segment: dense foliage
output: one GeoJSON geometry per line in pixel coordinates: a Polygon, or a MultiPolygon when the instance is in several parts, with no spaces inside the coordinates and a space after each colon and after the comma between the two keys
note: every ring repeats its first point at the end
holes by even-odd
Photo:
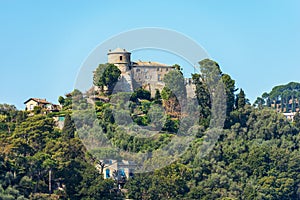
{"type": "Polygon", "coordinates": [[[235,111],[231,113],[231,118],[235,121],[230,129],[226,129],[210,154],[202,158],[197,157],[197,146],[201,145],[201,141],[195,141],[188,152],[184,155],[182,159],[172,165],[165,168],[154,173],[140,175],[129,181],[127,185],[130,197],[137,199],[248,199],[295,199],[299,198],[298,186],[300,182],[298,173],[300,169],[299,145],[299,130],[295,127],[281,115],[271,110],[266,109],[258,110],[246,105],[244,109],[235,111]],[[137,187],[138,184],[143,187],[137,187]]]}
{"type": "Polygon", "coordinates": [[[104,64],[101,64],[99,65],[94,73],[93,81],[95,86],[96,86],[100,87],[103,92],[105,86],[106,87],[107,87],[108,92],[110,93],[114,87],[120,76],[121,72],[118,67],[112,64],[108,63],[104,64]]]}
{"type": "MultiPolygon", "coordinates": [[[[256,102],[257,107],[250,105],[243,90],[236,91],[234,80],[228,75],[223,73],[216,62],[207,59],[200,62],[202,74],[193,74],[192,77],[195,88],[196,109],[200,118],[196,122],[199,127],[189,148],[178,160],[167,166],[149,173],[137,174],[127,180],[124,186],[125,190],[120,190],[117,181],[113,179],[105,179],[95,165],[101,163],[98,159],[111,158],[118,159],[119,155],[115,148],[102,145],[107,141],[125,152],[150,153],[166,145],[178,134],[179,126],[185,126],[182,102],[190,102],[185,97],[184,81],[180,66],[176,65],[176,70],[170,72],[165,78],[166,86],[161,92],[157,90],[153,98],[148,90],[139,87],[132,93],[103,94],[109,101],[99,98],[91,104],[83,97],[88,95],[76,90],[58,99],[63,108],[59,113],[39,114],[44,112],[18,111],[15,107],[7,104],[0,105],[0,199],[104,199],[176,199],[279,199],[300,199],[300,151],[299,147],[300,133],[300,114],[296,114],[292,123],[271,107],[281,104],[290,110],[298,109],[298,82],[276,87],[269,93],[265,93],[256,102]],[[207,155],[199,155],[199,149],[204,143],[212,115],[212,98],[210,94],[216,90],[209,85],[216,80],[206,72],[211,70],[223,81],[226,95],[226,120],[222,132],[212,150],[207,155]],[[58,129],[53,117],[65,116],[64,129],[58,129]],[[136,131],[150,137],[137,137],[136,131]],[[286,102],[287,95],[290,102],[288,107],[282,102],[286,102]],[[151,136],[152,130],[159,133],[151,136]]],[[[94,77],[94,83],[100,87],[113,87],[120,73],[111,65],[113,72],[103,73],[107,64],[97,68],[103,75],[94,77]]]]}
{"type": "Polygon", "coordinates": [[[267,92],[263,93],[261,97],[258,97],[255,103],[260,108],[265,106],[267,107],[271,107],[279,111],[284,112],[294,112],[299,110],[300,108],[299,104],[300,94],[300,83],[295,82],[291,82],[285,85],[279,85],[272,88],[271,92],[267,93],[267,92]]]}
{"type": "Polygon", "coordinates": [[[87,153],[85,148],[79,139],[74,136],[74,128],[70,119],[65,121],[65,127],[62,131],[55,128],[53,118],[45,115],[36,115],[28,117],[21,111],[17,111],[13,106],[1,105],[1,112],[6,120],[2,124],[0,131],[0,199],[59,199],[116,199],[119,195],[115,190],[114,182],[110,180],[104,180],[95,168],[93,164],[93,160],[87,153]]]}

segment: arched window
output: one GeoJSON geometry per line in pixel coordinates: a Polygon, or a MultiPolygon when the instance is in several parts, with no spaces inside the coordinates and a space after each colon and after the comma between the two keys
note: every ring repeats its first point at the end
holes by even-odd
{"type": "Polygon", "coordinates": [[[124,169],[119,169],[119,174],[121,177],[125,177],[126,176],[125,171],[124,169]]]}
{"type": "Polygon", "coordinates": [[[120,61],[122,61],[122,56],[120,56],[120,61]]]}
{"type": "Polygon", "coordinates": [[[106,171],[106,178],[110,178],[110,170],[108,169],[106,169],[105,173],[106,171]]]}

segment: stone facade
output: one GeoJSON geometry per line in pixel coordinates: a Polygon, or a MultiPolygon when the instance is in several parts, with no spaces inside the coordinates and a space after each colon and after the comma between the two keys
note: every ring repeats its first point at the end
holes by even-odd
{"type": "Polygon", "coordinates": [[[156,89],[162,90],[165,84],[164,85],[163,79],[166,74],[170,71],[174,69],[174,67],[155,62],[146,62],[138,61],[140,62],[136,62],[132,63],[132,70],[133,77],[135,84],[134,83],[134,88],[141,87],[150,91],[152,96],[155,94],[156,89]]]}
{"type": "Polygon", "coordinates": [[[130,59],[131,53],[126,51],[125,49],[118,48],[112,51],[110,49],[107,55],[108,55],[108,63],[112,63],[116,65],[120,69],[122,73],[125,73],[129,71],[130,70],[131,62],[131,57],[130,59]]]}
{"type": "MultiPolygon", "coordinates": [[[[123,91],[128,92],[132,91],[136,88],[141,87],[150,91],[153,97],[157,89],[161,91],[165,85],[163,81],[164,76],[170,71],[176,69],[172,66],[156,62],[148,61],[149,62],[141,61],[131,62],[131,53],[124,49],[118,48],[114,50],[109,50],[108,54],[108,62],[117,66],[121,71],[121,77],[114,90],[115,92],[123,91]]],[[[186,79],[185,82],[187,90],[188,97],[194,97],[194,93],[195,87],[192,83],[191,79],[186,79]]]]}

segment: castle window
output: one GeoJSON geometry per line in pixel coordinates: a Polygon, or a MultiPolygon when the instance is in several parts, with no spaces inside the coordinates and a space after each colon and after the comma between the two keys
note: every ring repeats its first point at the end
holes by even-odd
{"type": "Polygon", "coordinates": [[[161,81],[161,76],[162,75],[158,74],[158,81],[161,81]]]}
{"type": "Polygon", "coordinates": [[[159,71],[159,68],[157,68],[157,71],[159,71]]]}
{"type": "Polygon", "coordinates": [[[120,61],[122,61],[122,56],[120,56],[120,61]]]}
{"type": "Polygon", "coordinates": [[[168,68],[166,68],[166,71],[168,71],[168,68]]]}

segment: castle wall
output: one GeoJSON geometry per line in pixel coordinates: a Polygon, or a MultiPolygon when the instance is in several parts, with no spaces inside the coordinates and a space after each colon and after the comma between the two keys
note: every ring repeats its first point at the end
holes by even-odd
{"type": "Polygon", "coordinates": [[[120,70],[122,74],[126,73],[130,71],[130,65],[125,63],[123,64],[118,64],[114,63],[114,65],[118,67],[120,70]]]}
{"type": "Polygon", "coordinates": [[[157,89],[161,91],[165,85],[163,81],[164,76],[171,70],[175,69],[174,68],[169,66],[149,66],[136,65],[132,66],[133,79],[134,79],[136,83],[135,88],[142,87],[150,91],[152,96],[154,96],[157,89]]]}
{"type": "MultiPolygon", "coordinates": [[[[157,88],[161,92],[165,85],[163,81],[165,75],[170,71],[175,69],[174,67],[155,62],[141,62],[143,61],[135,62],[131,62],[130,57],[131,53],[128,52],[124,49],[118,48],[113,51],[110,50],[107,55],[108,55],[108,62],[113,64],[117,66],[121,71],[121,75],[120,79],[115,88],[115,92],[124,91],[128,92],[140,87],[150,91],[152,97],[154,97],[157,88]]],[[[185,83],[188,97],[194,97],[195,87],[192,83],[191,79],[185,79],[185,83]]]]}
{"type": "Polygon", "coordinates": [[[185,83],[187,95],[188,98],[194,98],[196,97],[195,93],[196,89],[196,85],[194,84],[193,83],[192,79],[190,78],[185,78],[185,83]]]}

